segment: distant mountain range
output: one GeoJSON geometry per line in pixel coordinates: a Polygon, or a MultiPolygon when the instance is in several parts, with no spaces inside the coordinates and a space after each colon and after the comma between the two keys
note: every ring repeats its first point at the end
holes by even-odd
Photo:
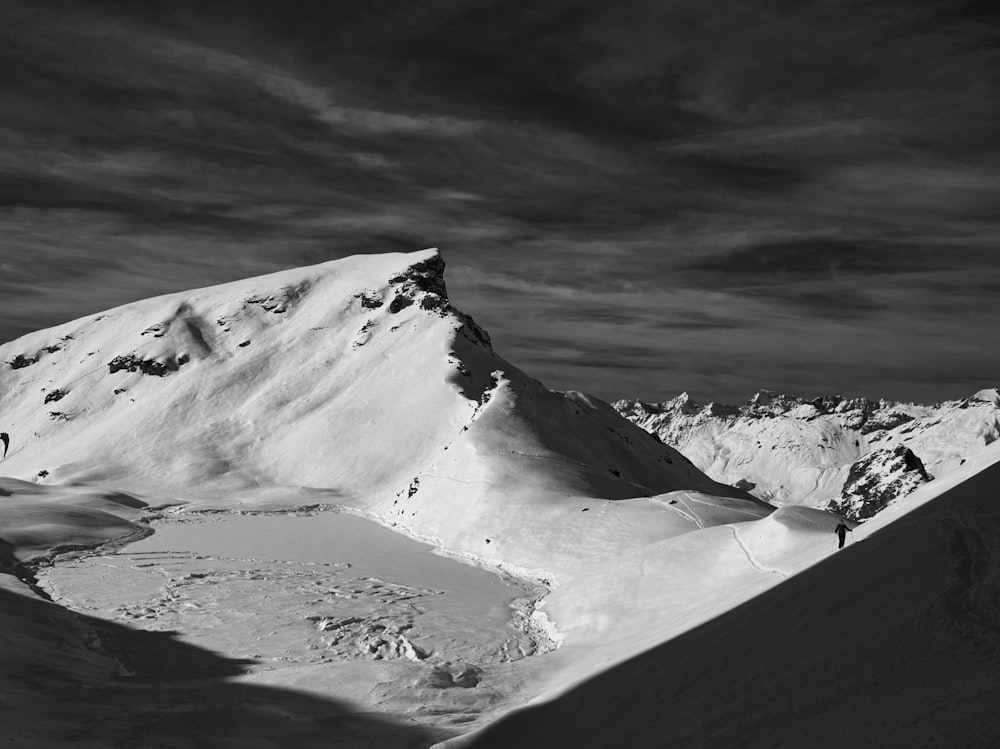
{"type": "Polygon", "coordinates": [[[987,388],[969,397],[929,406],[888,401],[832,396],[809,399],[762,390],[744,405],[698,404],[686,393],[659,404],[624,399],[613,404],[620,414],[673,446],[714,479],[746,489],[759,498],[778,505],[795,504],[831,509],[858,521],[869,518],[894,499],[904,496],[925,482],[946,475],[1000,436],[1000,392],[987,388]]]}

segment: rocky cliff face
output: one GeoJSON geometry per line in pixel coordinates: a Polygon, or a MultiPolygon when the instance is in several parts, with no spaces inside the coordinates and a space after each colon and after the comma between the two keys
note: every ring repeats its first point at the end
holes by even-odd
{"type": "Polygon", "coordinates": [[[894,497],[903,496],[931,476],[943,476],[1000,436],[1000,393],[990,388],[970,397],[929,406],[888,401],[832,396],[808,399],[761,390],[746,405],[697,404],[687,393],[658,405],[624,400],[613,404],[622,415],[678,449],[714,479],[741,487],[774,504],[802,504],[820,507],[831,506],[859,519],[872,516],[894,497]]]}
{"type": "Polygon", "coordinates": [[[908,448],[900,443],[891,448],[879,448],[854,463],[850,468],[840,497],[831,501],[827,508],[853,520],[862,521],[872,517],[887,506],[894,499],[905,496],[933,478],[926,470],[921,460],[908,448]]]}

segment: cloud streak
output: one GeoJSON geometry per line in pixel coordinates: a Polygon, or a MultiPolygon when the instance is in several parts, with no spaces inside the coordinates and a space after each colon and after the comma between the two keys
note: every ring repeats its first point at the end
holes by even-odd
{"type": "Polygon", "coordinates": [[[933,400],[994,383],[1000,355],[984,345],[976,321],[1000,319],[1000,210],[995,199],[1000,187],[1000,68],[995,17],[984,6],[937,2],[677,3],[630,0],[611,6],[582,0],[440,2],[297,3],[294,12],[275,0],[203,4],[179,0],[24,3],[0,0],[0,295],[18,302],[0,318],[0,339],[143,296],[351,254],[441,246],[451,266],[449,285],[456,303],[479,317],[508,357],[553,386],[660,399],[686,389],[704,398],[738,399],[766,385],[809,395],[832,391],[933,400]]]}

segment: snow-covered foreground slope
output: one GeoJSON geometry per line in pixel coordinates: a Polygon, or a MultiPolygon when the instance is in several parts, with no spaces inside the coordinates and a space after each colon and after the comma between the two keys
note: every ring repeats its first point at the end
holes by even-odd
{"type": "Polygon", "coordinates": [[[595,499],[625,500],[681,489],[749,499],[748,495],[712,481],[672,449],[621,418],[609,405],[581,394],[551,392],[495,354],[484,331],[447,301],[440,254],[428,252],[356,257],[230,284],[138,302],[27,336],[0,346],[0,430],[10,434],[10,452],[0,464],[0,474],[47,483],[75,483],[204,500],[200,505],[260,507],[302,502],[302,490],[313,490],[312,501],[343,504],[372,514],[452,550],[551,578],[578,564],[591,551],[630,546],[636,538],[662,538],[677,531],[677,514],[641,501],[623,501],[613,523],[599,523],[583,510],[595,499]]]}
{"type": "Polygon", "coordinates": [[[836,500],[838,508],[861,520],[877,513],[892,497],[904,495],[928,479],[946,475],[1000,436],[1000,394],[996,389],[980,391],[971,397],[932,406],[832,397],[809,400],[762,391],[740,407],[718,404],[698,405],[686,394],[658,405],[622,400],[614,405],[621,414],[676,447],[714,479],[747,488],[756,496],[780,505],[792,503],[820,507],[836,500]]]}
{"type": "MultiPolygon", "coordinates": [[[[994,445],[941,480],[918,489],[907,503],[895,505],[855,531],[856,541],[818,564],[696,628],[598,674],[554,699],[516,712],[478,734],[445,744],[451,747],[632,747],[893,747],[996,746],[1000,741],[996,710],[1000,684],[1000,507],[996,502],[1000,478],[1000,445],[994,445]]],[[[778,515],[736,529],[762,544],[754,555],[760,567],[778,571],[801,560],[802,545],[780,540],[789,525],[778,515]]],[[[677,555],[661,555],[657,568],[667,598],[678,594],[667,592],[677,555]]],[[[682,591],[680,597],[691,602],[697,594],[682,591]]]]}

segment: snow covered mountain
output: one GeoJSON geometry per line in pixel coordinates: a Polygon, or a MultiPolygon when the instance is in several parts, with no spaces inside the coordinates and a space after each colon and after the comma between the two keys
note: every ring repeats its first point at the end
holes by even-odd
{"type": "Polygon", "coordinates": [[[894,497],[903,496],[922,482],[948,474],[1000,436],[1000,393],[992,388],[966,398],[930,406],[834,396],[808,400],[761,390],[746,405],[696,404],[687,393],[658,405],[624,400],[613,404],[619,413],[681,451],[711,477],[746,489],[774,504],[801,504],[819,507],[829,506],[857,519],[868,518],[894,497]]]}
{"type": "Polygon", "coordinates": [[[934,479],[928,474],[920,459],[905,445],[898,444],[890,448],[878,448],[857,461],[851,466],[839,498],[831,500],[828,508],[854,520],[866,520],[885,508],[892,500],[906,496],[923,484],[934,479]]]}
{"type": "MultiPolygon", "coordinates": [[[[580,749],[686,747],[709,749],[788,746],[833,749],[847,746],[890,747],[998,746],[1000,731],[994,712],[1000,680],[996,654],[1000,639],[995,623],[1000,612],[996,560],[1000,545],[1000,520],[995,499],[1000,481],[1000,444],[993,444],[942,479],[922,486],[904,503],[897,503],[857,529],[850,546],[718,617],[608,669],[590,674],[586,681],[511,714],[480,732],[439,744],[440,749],[570,746],[580,749]]],[[[795,546],[772,536],[770,564],[783,567],[795,546]]],[[[777,528],[779,512],[816,512],[790,506],[743,528],[777,528]]],[[[795,534],[801,538],[808,533],[801,525],[795,534]]]]}
{"type": "Polygon", "coordinates": [[[602,543],[668,535],[691,526],[683,517],[648,498],[679,490],[739,498],[767,513],[771,508],[707,477],[676,451],[623,419],[607,404],[578,392],[552,392],[495,354],[487,333],[447,300],[443,260],[435,249],[414,253],[356,257],[219,286],[142,301],[28,335],[0,346],[0,430],[9,434],[11,444],[0,473],[27,481],[106,487],[160,497],[174,495],[216,504],[262,507],[307,488],[317,503],[345,504],[439,543],[450,550],[553,576],[577,563],[577,546],[608,551],[602,543]],[[580,514],[597,500],[628,500],[613,525],[594,523],[596,513],[580,514]]]}
{"type": "MultiPolygon", "coordinates": [[[[970,658],[974,678],[941,686],[895,667],[914,660],[897,620],[946,654],[932,666],[965,677],[948,637],[972,632],[986,651],[995,645],[989,630],[991,537],[969,526],[962,497],[950,515],[918,526],[916,533],[881,534],[855,550],[835,551],[836,516],[807,506],[774,507],[707,476],[674,449],[591,396],[550,391],[496,354],[485,331],[448,301],[440,254],[428,252],[359,257],[139,302],[0,345],[0,431],[10,436],[0,478],[0,685],[18,719],[5,723],[18,746],[105,745],[108,736],[166,746],[191,746],[192,726],[233,747],[423,745],[475,726],[484,711],[565,695],[447,746],[660,746],[667,735],[686,747],[724,733],[712,746],[779,737],[818,746],[810,696],[827,684],[826,676],[808,681],[811,665],[846,662],[857,644],[892,658],[859,656],[867,684],[896,675],[917,706],[960,693],[969,727],[994,692],[996,669],[981,657],[970,658]],[[135,540],[160,521],[193,526],[205,516],[155,509],[166,504],[214,511],[220,527],[242,511],[333,505],[362,512],[452,552],[552,584],[550,594],[519,612],[560,647],[514,661],[452,662],[448,641],[429,659],[346,660],[330,649],[317,661],[295,661],[289,653],[314,652],[300,642],[265,661],[262,637],[239,657],[197,645],[200,633],[226,631],[224,615],[251,613],[255,632],[291,634],[359,620],[322,614],[333,598],[385,633],[386,581],[367,577],[338,588],[327,567],[302,559],[314,575],[279,577],[280,587],[301,596],[311,615],[299,622],[284,606],[258,606],[266,576],[284,564],[263,552],[222,554],[214,528],[206,551],[176,545],[143,553],[106,549],[86,560],[59,559],[48,574],[22,562],[61,549],[135,540]],[[95,573],[103,618],[86,616],[68,582],[95,573]],[[399,726],[368,719],[387,704],[411,706],[399,726]],[[184,554],[202,565],[191,574],[170,572],[184,554]],[[429,714],[449,723],[447,732],[426,729],[429,714]],[[739,716],[765,716],[766,727],[741,725],[739,716]],[[352,701],[340,704],[329,695],[341,683],[352,701]]],[[[921,407],[812,404],[762,393],[753,404],[761,445],[739,455],[768,457],[749,466],[788,469],[796,433],[825,435],[828,447],[800,447],[803,472],[815,472],[815,452],[872,457],[852,481],[862,499],[844,510],[865,512],[871,475],[877,490],[890,495],[917,473],[961,464],[963,451],[996,436],[984,414],[998,406],[996,394],[983,393],[923,426],[921,407]],[[896,450],[888,436],[909,426],[924,448],[896,450]],[[786,442],[769,451],[769,435],[786,442]]],[[[913,506],[992,468],[1000,457],[998,445],[914,492],[913,506]]],[[[722,419],[753,421],[739,409],[684,403],[673,409],[725,443],[722,419]]],[[[835,723],[837,699],[868,699],[848,670],[819,701],[835,723]]],[[[855,534],[861,541],[911,508],[891,505],[855,534]]],[[[912,715],[901,708],[873,727],[884,732],[908,725],[912,715]]],[[[401,597],[400,632],[419,606],[401,597]]]]}

